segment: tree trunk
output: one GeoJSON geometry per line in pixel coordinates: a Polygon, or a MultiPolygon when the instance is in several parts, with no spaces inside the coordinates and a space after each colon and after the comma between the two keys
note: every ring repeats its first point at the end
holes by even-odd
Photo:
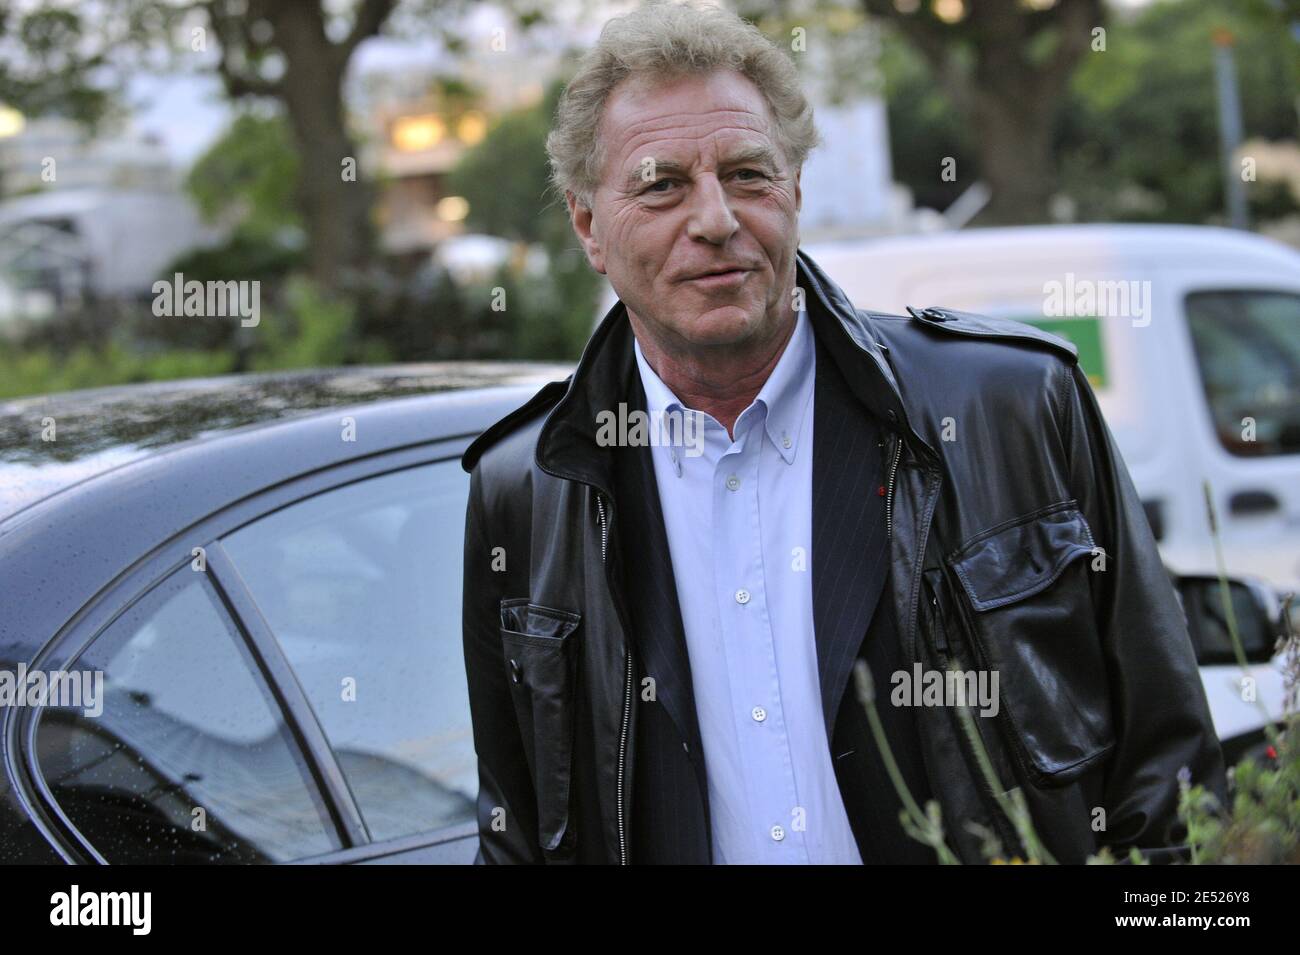
{"type": "Polygon", "coordinates": [[[373,246],[373,230],[370,215],[370,189],[356,167],[357,150],[345,127],[339,87],[341,77],[307,73],[290,69],[285,76],[285,99],[298,150],[299,162],[298,202],[309,237],[309,266],[312,277],[324,287],[335,288],[345,283],[350,273],[360,271],[368,264],[373,246]],[[353,159],[353,175],[344,179],[344,159],[353,159]]]}
{"type": "Polygon", "coordinates": [[[977,225],[1029,224],[1047,222],[1049,201],[1055,187],[1055,164],[1051,143],[1052,116],[1050,110],[998,97],[977,96],[971,112],[982,179],[990,189],[990,201],[972,221],[977,225]]]}
{"type": "MultiPolygon", "coordinates": [[[[369,264],[375,240],[371,217],[372,197],[370,188],[360,174],[357,148],[347,130],[342,88],[353,45],[341,46],[327,39],[319,3],[300,0],[281,0],[264,6],[274,31],[274,45],[283,56],[284,70],[276,85],[278,95],[285,108],[295,140],[299,163],[298,204],[307,234],[309,271],[314,280],[327,289],[339,289],[369,264]],[[350,160],[351,172],[345,179],[344,160],[350,160]]],[[[387,4],[377,3],[375,13],[381,23],[387,4]]]]}
{"type": "Polygon", "coordinates": [[[1049,219],[1049,202],[1057,179],[1052,140],[1054,114],[1079,61],[1091,50],[1095,32],[1105,19],[1101,0],[1061,0],[1038,9],[1019,0],[982,0],[966,4],[966,16],[956,23],[944,23],[930,11],[918,13],[914,5],[905,12],[892,0],[861,0],[866,12],[894,24],[932,67],[938,82],[958,112],[971,126],[979,158],[979,177],[990,187],[990,202],[975,219],[976,224],[1040,223],[1049,219]],[[1050,53],[1041,51],[1043,39],[1051,42],[1050,53]]]}

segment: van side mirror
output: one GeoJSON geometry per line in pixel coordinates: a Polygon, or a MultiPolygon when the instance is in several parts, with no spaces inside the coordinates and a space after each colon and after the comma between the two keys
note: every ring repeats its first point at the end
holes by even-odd
{"type": "MultiPolygon", "coordinates": [[[[1180,598],[1199,666],[1238,663],[1232,642],[1221,583],[1217,576],[1174,576],[1175,589],[1180,598]]],[[[1264,582],[1229,577],[1228,582],[1229,600],[1247,663],[1267,663],[1274,655],[1277,638],[1282,628],[1280,600],[1275,592],[1264,582]]]]}

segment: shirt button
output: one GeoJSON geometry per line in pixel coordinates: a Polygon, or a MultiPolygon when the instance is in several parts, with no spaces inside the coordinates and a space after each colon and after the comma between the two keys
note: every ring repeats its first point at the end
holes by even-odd
{"type": "Polygon", "coordinates": [[[773,825],[771,828],[770,833],[773,840],[778,842],[783,840],[785,836],[785,832],[782,826],[778,825],[773,825]]]}
{"type": "Polygon", "coordinates": [[[766,712],[764,708],[760,706],[755,706],[751,712],[752,718],[757,722],[763,722],[766,718],[766,712]]]}
{"type": "Polygon", "coordinates": [[[749,602],[750,596],[749,592],[744,589],[736,590],[735,597],[736,602],[743,605],[749,602]]]}
{"type": "Polygon", "coordinates": [[[732,475],[727,478],[726,484],[727,488],[733,491],[737,490],[741,483],[739,477],[732,475]]]}
{"type": "Polygon", "coordinates": [[[782,444],[784,448],[789,449],[793,443],[787,434],[783,432],[782,437],[782,444]]]}

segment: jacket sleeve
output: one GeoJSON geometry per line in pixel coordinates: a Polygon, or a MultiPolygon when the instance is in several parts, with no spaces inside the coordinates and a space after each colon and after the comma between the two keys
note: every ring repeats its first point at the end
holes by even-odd
{"type": "Polygon", "coordinates": [[[477,815],[480,845],[474,864],[543,863],[537,832],[536,800],[506,675],[500,631],[500,602],[504,595],[506,573],[493,569],[493,548],[507,546],[507,540],[488,524],[483,498],[481,467],[473,468],[465,524],[462,617],[463,643],[474,744],[477,757],[479,784],[477,815]]]}
{"type": "Polygon", "coordinates": [[[1192,784],[1203,784],[1225,806],[1226,780],[1222,751],[1214,728],[1186,622],[1139,497],[1084,372],[1072,362],[1060,388],[1062,434],[1069,464],[1070,487],[1093,533],[1094,543],[1105,551],[1104,570],[1095,563],[1090,579],[1098,629],[1106,663],[1116,745],[1106,767],[1103,793],[1106,827],[1099,840],[1120,857],[1136,846],[1152,862],[1183,855],[1186,832],[1177,815],[1179,769],[1188,767],[1192,784]]]}

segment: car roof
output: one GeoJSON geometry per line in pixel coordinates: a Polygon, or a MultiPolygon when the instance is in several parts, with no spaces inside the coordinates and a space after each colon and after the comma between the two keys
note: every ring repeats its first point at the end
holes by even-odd
{"type": "Polygon", "coordinates": [[[569,374],[571,365],[522,362],[436,362],[285,371],[115,386],[0,401],[0,522],[39,501],[106,472],[189,441],[339,408],[410,396],[517,385],[536,387],[569,374]],[[54,440],[43,440],[46,419],[52,419],[54,440]]]}
{"type": "MultiPolygon", "coordinates": [[[[66,396],[87,418],[80,427],[91,432],[102,425],[92,417],[106,406],[112,418],[129,416],[134,425],[111,444],[86,452],[92,459],[120,446],[128,460],[106,465],[97,459],[57,492],[42,488],[37,499],[0,520],[0,589],[14,596],[0,616],[0,661],[29,659],[95,598],[146,560],[163,554],[188,556],[192,542],[183,533],[279,489],[292,488],[296,479],[347,469],[375,459],[422,460],[424,447],[448,442],[449,454],[532,396],[543,382],[568,375],[569,366],[457,366],[414,376],[405,395],[386,370],[341,369],[336,372],[352,383],[298,392],[280,376],[283,389],[239,378],[225,380],[225,395],[265,396],[261,409],[244,413],[187,408],[197,424],[150,444],[178,410],[146,387],[138,409],[129,403],[117,408],[66,396]],[[343,418],[353,419],[347,438],[341,428],[343,418]]],[[[215,402],[224,389],[160,389],[193,401],[215,402]]],[[[410,376],[412,368],[397,368],[398,377],[410,376]]]]}

